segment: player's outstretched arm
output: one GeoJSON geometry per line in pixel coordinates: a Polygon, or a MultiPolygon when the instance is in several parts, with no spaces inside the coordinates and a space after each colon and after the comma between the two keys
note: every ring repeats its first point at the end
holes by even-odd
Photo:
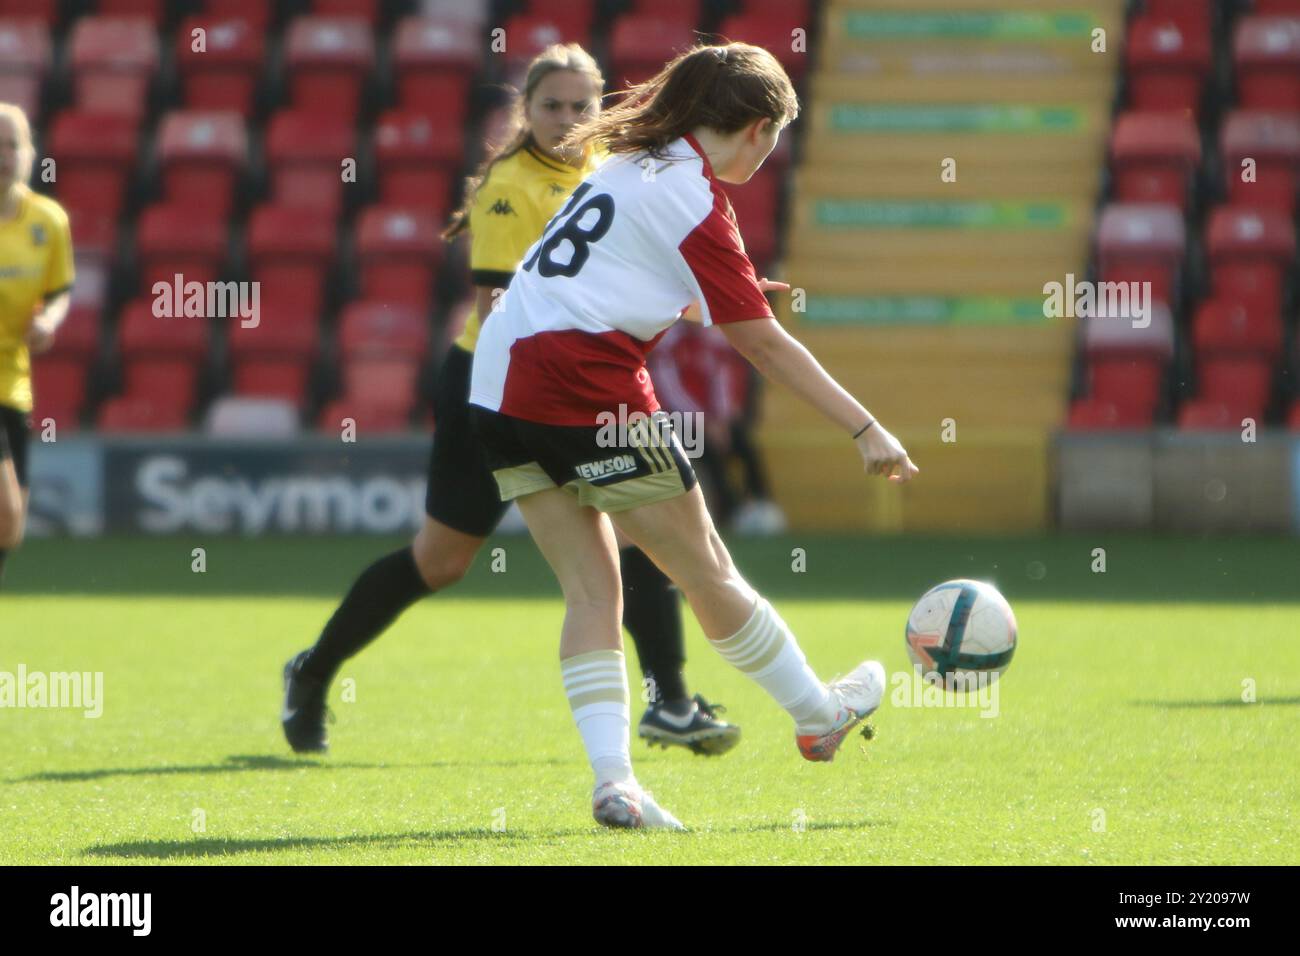
{"type": "Polygon", "coordinates": [[[785,331],[775,319],[765,318],[724,324],[720,326],[731,344],[768,379],[789,388],[848,434],[854,437],[868,473],[885,475],[894,482],[906,482],[919,472],[902,445],[849,393],[832,378],[808,350],[785,331]]]}

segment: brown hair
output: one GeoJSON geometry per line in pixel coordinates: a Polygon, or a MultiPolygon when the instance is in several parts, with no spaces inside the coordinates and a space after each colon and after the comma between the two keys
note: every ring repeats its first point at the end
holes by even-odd
{"type": "Polygon", "coordinates": [[[526,107],[541,81],[551,73],[567,70],[587,75],[593,80],[599,96],[604,87],[604,78],[595,60],[578,43],[552,44],[532,60],[528,67],[522,94],[516,94],[512,106],[511,121],[503,144],[492,149],[474,175],[466,179],[464,203],[452,216],[441,237],[449,242],[468,227],[470,212],[478,190],[486,179],[495,164],[534,144],[533,136],[526,117],[526,107]]]}
{"type": "Polygon", "coordinates": [[[571,131],[565,142],[572,146],[600,144],[611,153],[633,153],[647,150],[657,159],[668,144],[701,125],[725,134],[738,131],[756,119],[769,119],[782,127],[798,116],[799,102],[783,66],[765,49],[745,43],[734,42],[720,45],[698,45],[674,58],[654,77],[628,89],[619,104],[571,131]]]}

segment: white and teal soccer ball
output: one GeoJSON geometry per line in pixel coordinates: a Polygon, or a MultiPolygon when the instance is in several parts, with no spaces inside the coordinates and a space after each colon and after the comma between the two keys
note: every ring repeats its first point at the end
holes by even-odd
{"type": "Polygon", "coordinates": [[[907,651],[914,666],[931,682],[948,686],[973,686],[972,682],[992,683],[1008,667],[1017,645],[1017,623],[1010,605],[994,586],[985,582],[961,579],[945,582],[930,589],[915,604],[908,617],[906,629],[907,651]]]}

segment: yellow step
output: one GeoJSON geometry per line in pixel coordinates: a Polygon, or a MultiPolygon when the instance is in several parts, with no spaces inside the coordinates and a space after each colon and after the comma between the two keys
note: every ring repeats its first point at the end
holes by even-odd
{"type": "Polygon", "coordinates": [[[946,533],[994,532],[1010,533],[1040,530],[1049,524],[1049,436],[1039,429],[960,430],[956,442],[946,443],[928,433],[905,429],[894,430],[922,471],[915,480],[901,487],[864,473],[854,444],[843,436],[813,431],[760,428],[757,439],[767,464],[774,495],[794,527],[822,531],[891,533],[909,532],[946,533]]]}

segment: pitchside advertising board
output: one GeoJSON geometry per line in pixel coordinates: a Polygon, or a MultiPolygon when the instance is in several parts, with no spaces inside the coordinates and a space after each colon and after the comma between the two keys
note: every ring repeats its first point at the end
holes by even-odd
{"type": "Polygon", "coordinates": [[[426,435],[407,438],[371,439],[349,444],[330,439],[260,442],[236,442],[199,439],[83,441],[76,455],[50,445],[36,446],[33,456],[33,530],[37,533],[95,534],[101,531],[161,534],[195,531],[252,535],[316,533],[405,533],[418,528],[423,520],[428,446],[426,435]]]}
{"type": "MultiPolygon", "coordinates": [[[[423,522],[428,443],[426,436],[362,440],[350,445],[326,437],[264,442],[193,438],[100,440],[81,436],[48,443],[33,442],[29,531],[33,536],[114,533],[169,534],[191,532],[247,534],[407,533],[423,522]]],[[[1059,441],[1056,492],[1061,501],[1057,522],[1063,528],[1124,527],[1136,530],[1232,531],[1245,529],[1300,532],[1300,440],[1265,431],[1256,443],[1244,444],[1228,437],[1162,433],[1145,436],[1076,435],[1059,441]]]]}

